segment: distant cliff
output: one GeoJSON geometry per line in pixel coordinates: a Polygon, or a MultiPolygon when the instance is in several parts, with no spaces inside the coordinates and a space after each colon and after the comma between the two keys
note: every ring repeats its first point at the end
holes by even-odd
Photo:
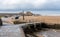
{"type": "Polygon", "coordinates": [[[29,11],[28,11],[25,13],[21,12],[18,14],[23,15],[24,14],[26,16],[42,16],[39,14],[35,14],[29,11]]]}
{"type": "Polygon", "coordinates": [[[27,16],[42,16],[39,14],[35,14],[30,11],[25,12],[27,13],[22,12],[16,13],[0,13],[0,16],[8,16],[19,15],[24,16],[22,15],[27,16]]]}

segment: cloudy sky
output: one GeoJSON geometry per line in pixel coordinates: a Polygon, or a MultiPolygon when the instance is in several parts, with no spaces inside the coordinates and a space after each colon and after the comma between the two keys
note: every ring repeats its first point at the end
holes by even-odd
{"type": "MultiPolygon", "coordinates": [[[[60,0],[0,0],[0,11],[4,12],[8,11],[7,12],[11,11],[9,12],[13,11],[11,12],[24,10],[27,11],[25,10],[37,11],[60,11],[60,0]]],[[[45,13],[46,13],[47,12],[45,12],[45,13]]],[[[54,13],[55,12],[53,12],[53,13],[54,13]]],[[[56,12],[55,13],[56,15],[56,12]]],[[[58,12],[58,13],[59,13],[60,12],[58,12]]]]}

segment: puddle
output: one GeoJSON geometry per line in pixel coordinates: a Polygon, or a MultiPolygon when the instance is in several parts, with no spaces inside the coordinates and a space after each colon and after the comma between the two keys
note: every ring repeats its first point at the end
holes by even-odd
{"type": "Polygon", "coordinates": [[[38,32],[37,35],[43,35],[45,37],[60,37],[60,30],[50,29],[47,31],[38,32]]]}

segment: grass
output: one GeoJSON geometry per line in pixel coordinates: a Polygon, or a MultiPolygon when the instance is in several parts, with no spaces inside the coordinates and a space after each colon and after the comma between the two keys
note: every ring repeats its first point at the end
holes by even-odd
{"type": "MultiPolygon", "coordinates": [[[[60,24],[60,16],[24,16],[24,17],[24,21],[22,16],[21,16],[20,16],[17,23],[20,22],[18,23],[23,22],[44,22],[52,25],[53,24],[60,24]]],[[[10,19],[10,21],[14,23],[15,21],[15,19],[10,19]]]]}
{"type": "MultiPolygon", "coordinates": [[[[41,22],[50,23],[55,24],[53,23],[60,24],[60,16],[25,16],[24,18],[26,19],[24,21],[29,22],[41,22]]],[[[23,21],[23,18],[22,15],[19,20],[19,21],[23,21]]]]}

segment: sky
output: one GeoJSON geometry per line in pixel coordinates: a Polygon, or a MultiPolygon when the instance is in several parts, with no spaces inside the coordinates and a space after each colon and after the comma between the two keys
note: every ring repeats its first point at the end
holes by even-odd
{"type": "Polygon", "coordinates": [[[47,14],[45,13],[49,14],[50,13],[51,14],[58,15],[59,14],[60,16],[60,11],[59,13],[60,9],[60,0],[0,0],[0,13],[4,12],[2,13],[7,12],[12,12],[10,13],[14,12],[12,13],[22,11],[29,11],[27,10],[32,11],[33,11],[34,14],[34,12],[37,13],[39,13],[39,10],[41,14],[47,14]],[[50,12],[53,11],[55,12],[50,12]],[[41,12],[42,10],[43,12],[41,12]],[[36,12],[35,11],[36,11],[38,12],[36,12]],[[48,12],[46,12],[46,11],[47,11],[48,12]],[[58,14],[56,14],[56,13],[57,13],[58,14]],[[45,12],[44,12],[44,11],[45,11],[45,12]]]}

